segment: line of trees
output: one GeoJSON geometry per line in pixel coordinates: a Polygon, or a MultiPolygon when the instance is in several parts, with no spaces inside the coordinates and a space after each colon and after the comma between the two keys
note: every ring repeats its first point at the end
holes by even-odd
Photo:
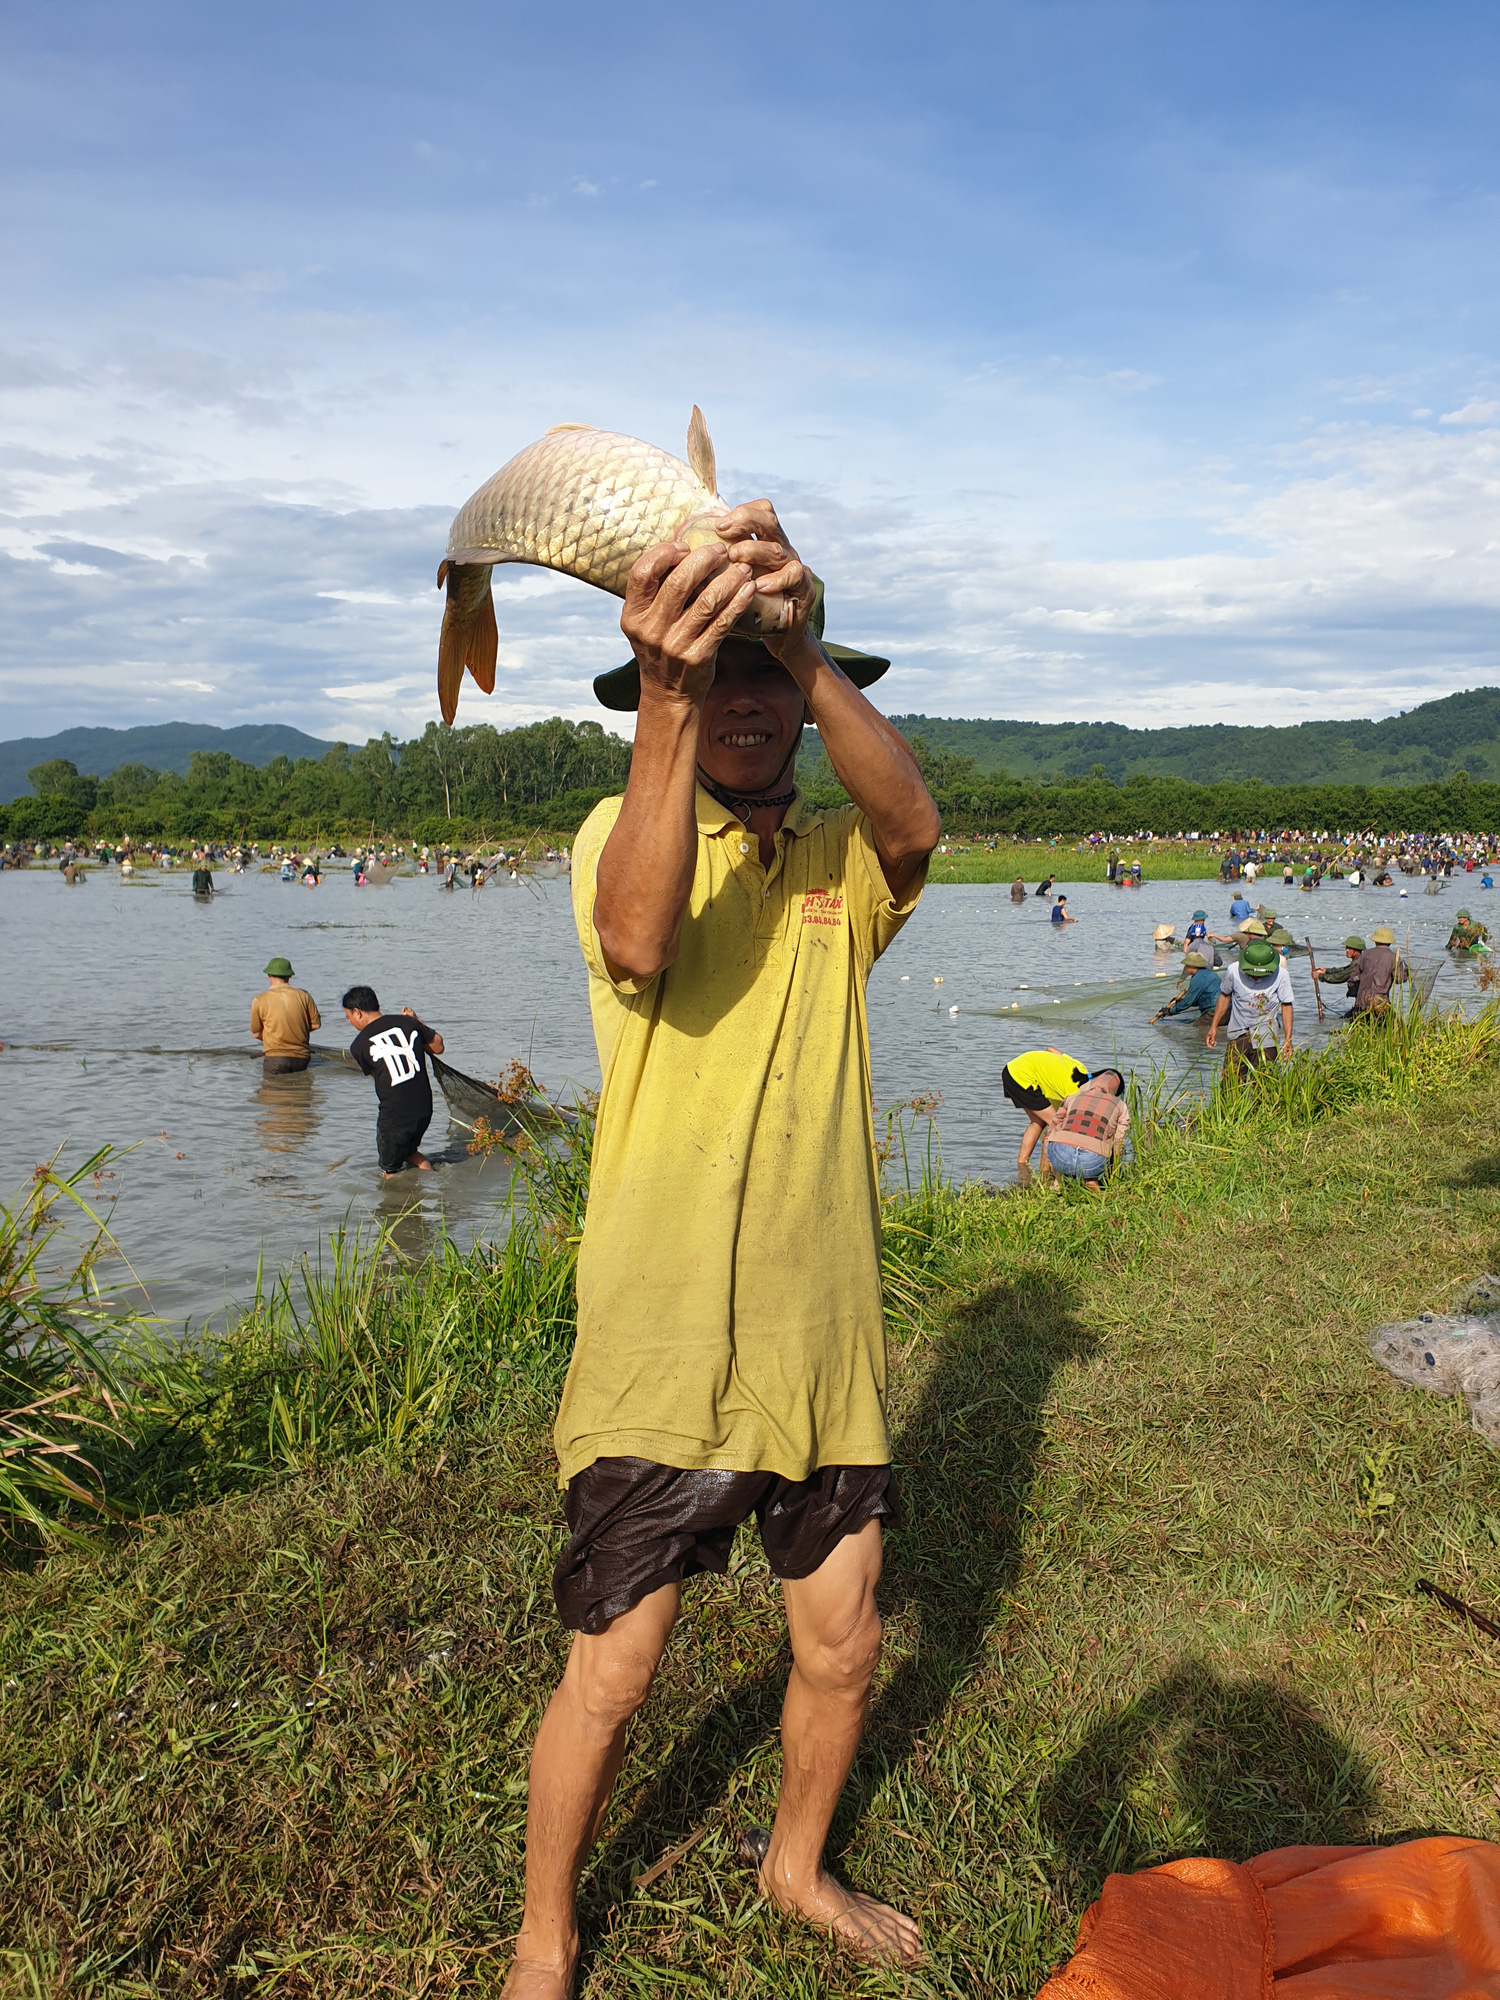
{"type": "Polygon", "coordinates": [[[484,724],[452,730],[430,722],[422,736],[401,744],[387,734],[356,749],[338,743],[321,759],[276,758],[260,768],[221,752],[193,752],[186,775],[128,763],[102,778],[79,773],[70,761],[56,758],[27,772],[35,794],[0,809],[0,833],[11,839],[54,840],[92,835],[165,839],[303,838],[369,830],[436,841],[484,829],[497,832],[577,826],[598,799],[620,789],[628,772],[631,745],[596,722],[554,719],[503,732],[484,724]]]}
{"type": "MultiPolygon", "coordinates": [[[[431,722],[421,737],[400,744],[388,734],[355,750],[338,743],[321,760],[277,758],[260,768],[221,752],[195,753],[185,776],[126,764],[100,780],[59,759],[31,769],[34,796],[0,807],[0,839],[57,841],[88,836],[176,841],[334,837],[375,833],[434,842],[529,831],[574,832],[598,800],[624,786],[632,746],[597,723],[554,719],[503,732],[484,724],[452,730],[431,722]]],[[[1097,766],[1089,777],[1018,780],[981,772],[974,758],[935,747],[918,734],[911,743],[951,833],[1080,837],[1099,830],[1150,826],[1156,833],[1315,825],[1397,832],[1500,833],[1500,785],[1476,780],[1462,770],[1445,782],[1414,786],[1198,784],[1176,778],[1137,776],[1117,786],[1097,766]]],[[[847,799],[828,758],[814,743],[799,763],[799,776],[812,804],[833,806],[847,799]]]]}
{"type": "MultiPolygon", "coordinates": [[[[1020,780],[981,772],[974,758],[935,747],[918,734],[911,744],[949,832],[1080,838],[1098,830],[1149,827],[1157,834],[1172,835],[1211,830],[1319,826],[1377,832],[1500,833],[1500,784],[1476,781],[1463,769],[1445,782],[1401,787],[1358,785],[1275,785],[1258,782],[1199,784],[1171,777],[1136,776],[1117,786],[1097,767],[1091,776],[1020,780]]],[[[825,752],[802,775],[811,802],[829,806],[846,798],[825,752]]]]}

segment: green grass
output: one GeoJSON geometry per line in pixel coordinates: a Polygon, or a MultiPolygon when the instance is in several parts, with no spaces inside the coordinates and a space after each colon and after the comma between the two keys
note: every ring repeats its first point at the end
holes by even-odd
{"type": "MultiPolygon", "coordinates": [[[[960,836],[932,856],[929,879],[934,883],[1012,883],[1019,874],[1032,890],[1048,874],[1061,884],[1104,881],[1109,849],[1079,852],[1076,842],[1060,838],[1055,844],[970,841],[960,836]]],[[[1139,858],[1145,884],[1166,880],[1217,880],[1220,857],[1205,846],[1191,848],[1178,843],[1114,843],[1126,865],[1139,858]]]]}
{"type": "MultiPolygon", "coordinates": [[[[1452,1404],[1394,1383],[1365,1354],[1371,1325],[1447,1299],[1500,1256],[1500,1025],[1494,1016],[1357,1033],[1200,1108],[1145,1105],[1140,1160],[1101,1195],[1054,1185],[996,1196],[935,1183],[908,1147],[887,1230],[895,1442],[905,1513],[890,1541],[884,1596],[888,1641],[868,1736],[832,1837],[837,1866],[920,1914],[931,1963],[907,1981],[855,1968],[757,1904],[730,1859],[738,1827],[770,1811],[785,1648],[776,1592],[750,1536],[729,1579],[696,1583],[632,1746],[584,1897],[588,1995],[1034,1994],[1107,1872],[1194,1850],[1241,1856],[1284,1843],[1382,1838],[1413,1827],[1500,1834],[1493,1770],[1500,1650],[1412,1594],[1423,1575],[1490,1609],[1500,1602],[1500,1463],[1452,1404]],[[630,1876],[688,1839],[691,1850],[644,1893],[630,1876]]],[[[547,1587],[561,1528],[547,1428],[567,1346],[567,1266],[584,1163],[565,1156],[507,1275],[500,1251],[407,1269],[349,1256],[267,1298],[211,1363],[233,1388],[151,1454],[166,1470],[110,1461],[116,1504],[155,1516],[25,1555],[0,1588],[0,1990],[22,1994],[404,1995],[497,1990],[518,1916],[526,1748],[564,1654],[547,1587]],[[270,1380],[302,1399],[302,1427],[271,1419],[270,1380]]]]}

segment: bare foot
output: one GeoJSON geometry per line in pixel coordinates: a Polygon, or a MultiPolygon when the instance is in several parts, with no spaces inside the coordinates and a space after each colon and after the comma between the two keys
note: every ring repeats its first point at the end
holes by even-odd
{"type": "Polygon", "coordinates": [[[431,1170],[431,1162],[418,1152],[408,1162],[408,1167],[413,1166],[420,1170],[431,1170]]]}
{"type": "Polygon", "coordinates": [[[758,1873],[761,1891],[787,1914],[800,1916],[814,1925],[831,1930],[837,1942],[853,1956],[869,1963],[898,1963],[914,1967],[923,1957],[917,1923],[892,1907],[842,1885],[824,1870],[806,1892],[795,1891],[788,1882],[773,1880],[769,1855],[758,1873]]]}
{"type": "Polygon", "coordinates": [[[501,1993],[500,2000],[572,2000],[577,1962],[576,1949],[561,1965],[551,1960],[515,1958],[501,1993]]]}

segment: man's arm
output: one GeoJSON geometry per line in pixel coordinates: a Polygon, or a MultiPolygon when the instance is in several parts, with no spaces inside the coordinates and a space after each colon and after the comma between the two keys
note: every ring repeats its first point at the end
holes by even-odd
{"type": "Polygon", "coordinates": [[[1230,997],[1221,992],[1217,1005],[1206,1036],[1206,1046],[1211,1049],[1216,1045],[1219,1029],[1227,1019],[1230,1009],[1230,997]]]}
{"type": "Polygon", "coordinates": [[[789,633],[767,637],[767,646],[798,683],[824,747],[845,790],[868,819],[887,884],[894,898],[900,898],[915,880],[941,834],[941,821],[906,740],[837,667],[805,624],[815,590],[812,579],[788,541],[768,500],[734,509],[718,526],[736,560],[751,567],[759,593],[781,592],[795,600],[798,614],[789,633]]]}
{"type": "Polygon", "coordinates": [[[440,1033],[421,1021],[410,1006],[403,1006],[402,1010],[403,1015],[416,1021],[423,1047],[430,1052],[439,1055],[443,1055],[445,1045],[440,1033]]]}
{"type": "Polygon", "coordinates": [[[250,1016],[250,1032],[253,1038],[263,1039],[263,1025],[259,995],[252,1000],[250,1016]]]}
{"type": "Polygon", "coordinates": [[[697,859],[697,830],[694,806],[700,716],[719,646],[755,595],[749,567],[731,562],[724,547],[687,550],[664,544],[641,558],[631,571],[621,623],[640,666],[641,696],[630,771],[621,810],[601,853],[597,867],[594,924],[609,967],[617,974],[648,981],[675,961],[697,859]]]}
{"type": "Polygon", "coordinates": [[[1290,1056],[1292,1050],[1293,1006],[1291,1002],[1283,1002],[1281,1007],[1283,1053],[1290,1056]]]}

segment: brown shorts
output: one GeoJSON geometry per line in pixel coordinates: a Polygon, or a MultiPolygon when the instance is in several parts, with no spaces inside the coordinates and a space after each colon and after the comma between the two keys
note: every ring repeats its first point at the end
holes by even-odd
{"type": "Polygon", "coordinates": [[[780,1579],[811,1576],[842,1538],[858,1531],[871,1519],[895,1520],[898,1513],[890,1466],[827,1466],[798,1482],[771,1473],[676,1469],[636,1457],[599,1458],[569,1482],[563,1504],[571,1536],[556,1566],[552,1589],[563,1625],[595,1635],[658,1588],[704,1571],[726,1574],[735,1530],[754,1514],[771,1570],[780,1579]]]}

